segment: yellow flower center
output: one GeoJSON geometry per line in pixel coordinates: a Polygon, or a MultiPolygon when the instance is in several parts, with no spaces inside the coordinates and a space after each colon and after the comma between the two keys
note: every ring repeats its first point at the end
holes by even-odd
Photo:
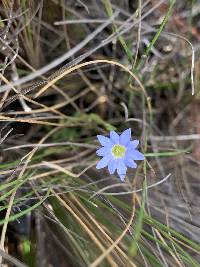
{"type": "Polygon", "coordinates": [[[118,144],[114,145],[114,146],[111,151],[114,157],[116,158],[120,158],[124,157],[126,150],[126,148],[124,146],[118,144]]]}

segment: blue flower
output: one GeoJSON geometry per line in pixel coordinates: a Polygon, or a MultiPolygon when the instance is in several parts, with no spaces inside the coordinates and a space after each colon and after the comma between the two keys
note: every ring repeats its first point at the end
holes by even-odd
{"type": "Polygon", "coordinates": [[[115,131],[110,131],[110,138],[100,135],[97,136],[98,139],[102,147],[96,151],[97,155],[103,157],[98,163],[96,167],[98,169],[104,168],[104,167],[108,166],[109,173],[113,175],[116,170],[119,176],[121,181],[124,181],[126,175],[127,169],[127,167],[134,168],[138,167],[134,160],[144,160],[144,155],[137,150],[136,147],[138,146],[139,142],[140,141],[136,140],[131,141],[131,130],[130,128],[126,130],[119,136],[115,131]]]}

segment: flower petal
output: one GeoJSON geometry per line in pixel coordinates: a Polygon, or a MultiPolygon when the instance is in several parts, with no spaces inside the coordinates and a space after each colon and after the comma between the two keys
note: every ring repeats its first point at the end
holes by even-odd
{"type": "Polygon", "coordinates": [[[125,180],[126,174],[119,174],[120,180],[123,182],[125,180]]]}
{"type": "Polygon", "coordinates": [[[129,159],[125,159],[125,162],[126,166],[130,167],[131,168],[137,168],[137,165],[133,160],[129,159]]]}
{"type": "Polygon", "coordinates": [[[132,141],[131,141],[127,149],[131,148],[129,149],[135,149],[139,144],[139,140],[134,140],[132,141]]]}
{"type": "Polygon", "coordinates": [[[118,144],[119,142],[119,135],[114,131],[110,131],[110,139],[114,144],[118,144]]]}
{"type": "Polygon", "coordinates": [[[110,174],[114,174],[114,173],[117,168],[118,160],[115,159],[111,160],[108,164],[108,169],[110,174]]]}
{"type": "Polygon", "coordinates": [[[100,160],[96,166],[97,169],[100,169],[106,167],[111,159],[111,155],[106,155],[108,156],[105,156],[100,160]]]}
{"type": "Polygon", "coordinates": [[[105,156],[109,154],[110,153],[110,149],[107,147],[102,147],[96,151],[96,154],[99,156],[105,156]]]}
{"type": "Polygon", "coordinates": [[[126,174],[127,169],[123,161],[124,160],[120,160],[118,163],[117,169],[117,173],[119,174],[121,181],[124,181],[126,174]]]}
{"type": "Polygon", "coordinates": [[[131,128],[130,128],[126,130],[120,135],[120,144],[126,146],[130,143],[131,135],[131,128]]]}
{"type": "Polygon", "coordinates": [[[113,145],[109,138],[101,135],[97,135],[97,137],[101,145],[107,147],[111,147],[113,145]]]}
{"type": "Polygon", "coordinates": [[[126,157],[127,158],[129,158],[135,160],[144,160],[145,159],[143,154],[137,150],[131,150],[127,152],[126,157]]]}

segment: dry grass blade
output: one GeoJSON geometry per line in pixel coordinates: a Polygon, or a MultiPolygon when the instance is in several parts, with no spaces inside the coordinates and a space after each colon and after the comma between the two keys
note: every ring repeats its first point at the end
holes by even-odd
{"type": "MultiPolygon", "coordinates": [[[[62,204],[72,215],[80,224],[86,232],[87,232],[91,239],[92,239],[102,252],[105,252],[106,250],[96,237],[94,233],[89,229],[87,225],[82,222],[79,217],[67,203],[52,190],[52,192],[54,195],[62,204]]],[[[108,261],[111,265],[112,266],[117,266],[117,265],[109,255],[106,257],[108,261]]]]}

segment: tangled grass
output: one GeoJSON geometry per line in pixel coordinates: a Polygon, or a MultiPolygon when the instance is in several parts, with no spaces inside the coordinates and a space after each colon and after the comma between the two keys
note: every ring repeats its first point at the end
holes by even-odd
{"type": "Polygon", "coordinates": [[[105,266],[160,267],[196,267],[200,266],[199,181],[200,144],[199,87],[199,43],[200,37],[199,12],[200,8],[199,1],[176,1],[144,0],[132,1],[102,0],[98,1],[68,0],[33,1],[29,0],[2,0],[0,12],[0,40],[1,44],[0,93],[0,141],[1,147],[0,182],[0,223],[1,227],[0,248],[0,266],[61,267],[105,266]],[[135,139],[139,139],[146,160],[139,164],[137,170],[130,170],[124,183],[120,182],[116,175],[110,175],[107,171],[95,169],[97,158],[95,152],[98,147],[96,134],[107,135],[111,129],[120,132],[127,128],[131,128],[135,139]]]}

